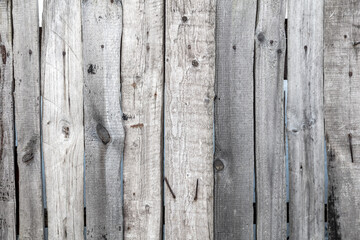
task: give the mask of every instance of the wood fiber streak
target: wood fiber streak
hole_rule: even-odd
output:
[[[123,120],[126,133],[124,153],[124,238],[136,240],[161,239],[162,235],[162,210],[163,206],[162,185],[163,147],[163,125],[162,121],[163,109],[164,56],[164,0],[123,0],[123,29],[121,67]]]
[[[325,108],[324,112],[325,118],[325,133],[327,142],[328,170],[329,181],[328,188],[328,215],[329,239],[333,240],[350,239],[358,239],[360,231],[360,127],[360,100],[359,96],[360,92],[360,70],[359,66],[360,62],[359,57],[360,55],[358,42],[360,41],[360,1],[329,0],[325,1],[324,24],[324,90]]]
[[[166,22],[165,93],[165,176],[176,197],[172,196],[168,186],[164,186],[165,198],[165,239],[213,239],[213,148],[213,110],[215,67],[215,16],[216,6],[214,0],[199,0],[195,1],[175,0],[168,0],[166,4]]]
[[[83,76],[82,53],[81,24],[81,1],[73,0],[45,0],[44,5],[41,68],[41,80],[43,107],[42,122],[43,144],[43,153],[45,168],[46,192],[48,219],[48,239],[83,239],[84,220],[83,189],[84,136],[83,115]]]
[[[12,94],[13,88],[13,64],[12,41],[11,0],[2,0],[0,3],[0,239],[7,240],[16,240],[16,207],[15,184],[14,159],[14,145],[13,100]]]
[[[19,170],[19,204],[19,239],[43,239],[44,235],[44,228],[41,169],[40,128],[40,65],[39,32],[38,5],[38,1],[13,0],[13,33],[14,37],[13,41],[14,63],[14,84],[15,118],[17,138],[17,163]]]
[[[253,239],[253,231],[254,167],[254,84],[253,80],[254,48],[254,37],[257,1],[253,0],[244,1],[217,1],[217,16],[216,37],[217,47],[216,51],[215,132],[215,156],[214,160],[215,174],[215,213],[215,239]]]
[[[89,0],[83,2],[83,31],[84,81],[85,85],[84,90],[85,149],[86,173],[86,235],[87,239],[105,239],[118,240],[123,239],[123,218],[121,188],[121,160],[123,152],[124,138],[124,131],[122,121],[120,85],[120,59],[122,24],[122,7],[120,1],[113,2],[109,1]]]
[[[285,31],[284,27],[285,17],[285,0],[258,0],[257,24],[255,35],[255,117],[256,180],[257,232],[256,236],[258,240],[273,240],[286,239],[286,194],[285,161],[284,124],[284,104],[283,83],[285,51]]]

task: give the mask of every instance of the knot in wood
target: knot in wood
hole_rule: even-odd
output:
[[[224,169],[224,165],[222,161],[220,159],[216,159],[214,162],[214,164],[213,164],[215,169],[218,171],[220,171]]]
[[[99,123],[98,125],[97,123],[96,130],[97,134],[100,139],[105,145],[109,143],[111,139],[110,135],[108,131],[104,126]]]
[[[32,160],[33,160],[34,156],[33,152],[29,152],[25,154],[22,159],[23,162],[26,163]]]

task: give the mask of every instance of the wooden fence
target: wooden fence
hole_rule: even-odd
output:
[[[38,0],[0,0],[0,239],[85,239],[217,239],[300,240],[315,239],[360,239],[360,0],[328,0],[114,0],[44,0],[43,26],[39,29]],[[325,138],[328,163],[328,198],[325,197]],[[289,191],[286,186],[286,152],[288,156]],[[284,98],[284,79],[287,79],[288,95]]]

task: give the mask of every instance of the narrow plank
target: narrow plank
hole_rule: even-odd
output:
[[[176,0],[171,0],[166,2],[166,27],[165,92],[165,174],[167,181],[165,188],[165,239],[213,239],[213,121],[214,80],[215,76],[215,16],[216,6],[214,0],[200,0],[196,1]],[[172,196],[170,189],[172,189],[174,196]]]
[[[83,5],[83,32],[84,80],[85,84],[84,93],[85,144],[86,178],[86,233],[87,239],[123,239],[123,227],[121,181],[121,160],[123,152],[124,138],[124,133],[120,103],[120,58],[122,27],[122,8],[120,0],[114,1],[84,0]]]
[[[359,69],[360,59],[358,42],[360,41],[360,1],[330,0],[325,1],[324,24],[324,68],[325,132],[327,143],[328,169],[329,182],[328,185],[328,215],[329,239],[359,239],[360,230],[360,159],[359,155],[360,151],[360,100],[359,96],[360,92],[360,73]]]
[[[307,239],[325,239],[324,208],[325,185],[324,150],[323,92],[323,11],[324,1],[304,0],[300,3],[289,0],[288,27],[288,87],[287,126],[289,157],[289,179],[290,239],[298,240]]]
[[[216,37],[217,47],[216,52],[215,131],[215,159],[214,163],[215,171],[215,194],[214,198],[215,210],[215,239],[253,239],[253,217],[254,165],[254,80],[253,68],[254,60],[254,34],[257,4],[257,0],[248,0],[244,1],[218,1],[217,6],[217,26]]]
[[[286,194],[285,161],[284,126],[284,108],[283,83],[285,51],[285,31],[284,27],[285,17],[285,1],[259,0],[258,5],[257,22],[255,38],[255,119],[256,183],[257,229],[257,240],[286,239]]]
[[[130,1],[123,1],[123,26],[121,68],[122,90],[122,103],[123,117],[126,134],[124,153],[123,179],[124,183],[124,239],[162,239],[162,203],[162,189],[163,141],[162,117],[163,113],[164,51],[164,0],[134,0]]]
[[[11,0],[0,1],[0,82],[1,86],[0,95],[0,163],[0,239],[9,240],[16,240],[16,207],[15,184],[14,161],[14,142],[13,101],[12,94],[13,88],[13,64],[12,41]]]
[[[42,51],[41,62],[41,83],[43,102],[42,129],[43,137],[43,153],[45,169],[46,192],[48,219],[48,239],[83,239],[84,218],[83,193],[83,169],[84,147],[83,112],[83,77],[81,31],[81,2],[74,0],[58,1],[44,0]]]
[[[19,239],[43,239],[44,235],[44,225],[42,195],[41,162],[40,139],[40,80],[39,35],[38,2],[34,0],[30,1],[20,0],[13,0],[13,31],[14,73],[15,87],[14,91],[15,111],[15,118],[17,137],[17,156],[19,172],[19,219]]]

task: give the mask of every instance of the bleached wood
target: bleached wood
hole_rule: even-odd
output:
[[[328,165],[328,175],[329,179],[328,188],[328,215],[329,239],[359,239],[360,231],[360,159],[359,155],[360,151],[360,100],[359,96],[360,92],[360,73],[359,68],[360,60],[359,55],[360,27],[360,1],[329,0],[325,1],[324,24],[324,68],[325,130],[327,147]],[[350,142],[349,133],[352,137]]]
[[[244,1],[217,1],[217,13],[216,40],[217,44],[216,57],[215,138],[215,193],[214,211],[215,217],[215,239],[253,239],[253,223],[254,161],[254,110],[253,106],[254,96],[253,66],[254,62],[254,37],[257,1],[252,0]]]
[[[87,239],[123,239],[123,226],[121,184],[121,163],[124,141],[124,133],[120,101],[120,57],[122,26],[122,10],[121,1],[84,0],[83,5],[83,33],[84,79],[85,83],[84,94],[85,143],[86,179],[86,233]]]
[[[14,74],[15,86],[14,93],[17,140],[17,162],[19,170],[19,210],[19,239],[43,239],[44,220],[43,216],[41,166],[40,137],[40,77],[39,66],[40,62],[39,53],[39,35],[38,2],[34,0],[29,1],[25,0],[13,0],[13,28]]]
[[[81,1],[73,0],[60,1],[46,0],[44,4],[41,68],[43,105],[42,123],[43,143],[43,149],[45,169],[46,191],[48,219],[48,239],[83,239],[84,218],[83,193],[84,132],[83,127],[83,77],[81,31]]]
[[[165,101],[165,176],[176,197],[175,199],[171,194],[168,186],[164,186],[165,198],[165,239],[213,239],[213,137],[213,111],[215,64],[215,14],[216,6],[214,0],[187,1],[183,0],[171,0],[166,2],[166,32],[165,85],[166,92]],[[196,187],[198,179],[198,188]]]
[[[124,239],[162,239],[162,179],[163,141],[162,116],[163,112],[164,50],[164,0],[125,0],[123,4],[123,29],[121,66],[123,119],[126,132],[124,155],[123,179],[124,183]]]
[[[0,86],[0,167],[0,239],[7,240],[16,240],[16,207],[15,184],[14,159],[14,145],[13,100],[12,96],[13,78],[13,64],[12,41],[11,0],[1,0],[0,3]]]
[[[289,180],[290,238],[295,240],[312,239],[320,240],[325,238],[324,203],[325,189],[324,175],[324,132],[323,109],[323,13],[324,0],[305,0],[300,2],[289,1],[288,28],[288,88],[287,125],[289,156]]]
[[[256,178],[257,236],[258,240],[272,240],[286,239],[286,190],[285,167],[284,123],[283,94],[284,59],[285,55],[285,32],[284,28],[285,16],[285,1],[259,0],[258,4],[257,23],[255,37],[255,58],[255,120]]]

